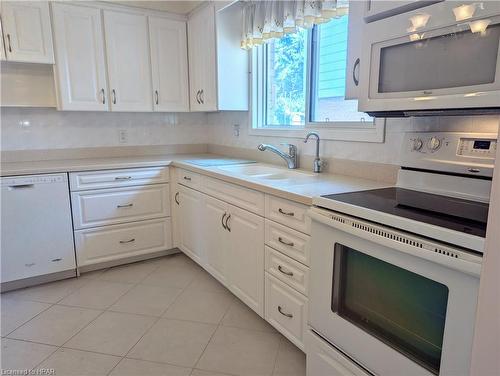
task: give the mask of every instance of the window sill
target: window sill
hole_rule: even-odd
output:
[[[373,126],[340,126],[308,125],[304,128],[300,129],[278,128],[269,129],[263,128],[253,128],[250,124],[249,131],[249,135],[256,136],[278,137],[291,138],[304,138],[309,132],[313,131],[317,132],[322,140],[352,141],[357,142],[384,143],[385,137],[385,119],[376,119]]]

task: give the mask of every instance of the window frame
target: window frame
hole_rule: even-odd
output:
[[[263,122],[266,118],[266,104],[267,94],[266,66],[267,46],[266,44],[253,48],[250,52],[250,90],[249,135],[294,138],[304,138],[309,132],[314,130],[319,133],[322,139],[330,140],[351,141],[382,143],[385,141],[385,119],[376,117],[371,125],[364,122],[341,122],[337,121],[327,122],[311,122],[311,101],[312,87],[314,75],[312,54],[317,52],[313,50],[313,30],[309,29],[307,38],[306,85],[305,122],[303,127],[278,126],[262,127]]]

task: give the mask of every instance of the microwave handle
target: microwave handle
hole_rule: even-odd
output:
[[[344,258],[345,252],[342,245],[338,243],[335,243],[334,250],[334,255],[332,287],[332,303],[331,308],[333,312],[338,313],[339,311],[339,304],[341,289],[341,275],[343,271]]]

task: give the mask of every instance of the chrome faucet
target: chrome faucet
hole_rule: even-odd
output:
[[[323,165],[323,163],[320,158],[319,156],[320,138],[318,133],[314,132],[309,132],[311,133],[308,133],[304,141],[306,144],[310,137],[315,137],[316,139],[316,151],[315,158],[313,164],[313,171],[316,173],[320,173],[322,169]]]
[[[297,148],[294,144],[283,143],[280,145],[288,146],[289,150],[288,154],[280,150],[276,147],[272,145],[266,144],[260,144],[257,150],[264,151],[268,150],[278,155],[286,161],[289,169],[294,169],[298,167],[298,159]]]

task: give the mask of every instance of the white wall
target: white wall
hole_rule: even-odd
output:
[[[263,142],[277,144],[285,141],[297,144],[300,152],[306,155],[314,155],[314,142],[303,144],[301,140],[272,137],[252,136],[248,134],[248,112],[224,112],[208,114],[200,113],[169,114],[161,113],[114,113],[84,112],[59,112],[54,109],[42,108],[1,108],[1,147],[2,151],[44,149],[60,149],[94,147],[144,145],[198,144],[208,143],[256,150],[256,146]],[[498,116],[482,117],[452,117],[430,118],[387,119],[386,143],[370,143],[335,141],[322,141],[321,154],[324,157],[394,164],[398,165],[403,133],[407,131],[418,130],[447,130],[489,132],[496,133],[500,120]],[[119,130],[126,130],[128,134],[128,142],[124,144],[119,142]],[[240,137],[233,136],[233,124],[240,124]]]
[[[337,141],[321,141],[321,157],[356,160],[392,164],[399,164],[399,158],[404,132],[413,131],[425,131],[432,130],[474,132],[497,133],[500,122],[500,116],[477,116],[473,117],[443,117],[387,119],[386,130],[386,138],[384,143],[372,143]],[[315,149],[315,143],[302,144],[302,140],[286,138],[248,135],[248,112],[227,112],[220,113],[208,114],[208,122],[211,128],[210,137],[210,143],[227,146],[233,146],[251,149],[255,149],[259,143],[267,143],[278,144],[282,142],[288,142],[296,144],[299,148],[299,152],[308,155],[314,155]],[[233,131],[233,124],[240,124],[240,136],[236,137]]]
[[[0,134],[2,151],[33,149],[58,149],[115,146],[189,144],[207,143],[206,113],[182,113],[176,114],[154,113],[69,112],[59,112],[54,109],[44,108],[1,108],[1,121]],[[119,142],[119,130],[127,130],[128,142],[123,144]]]

